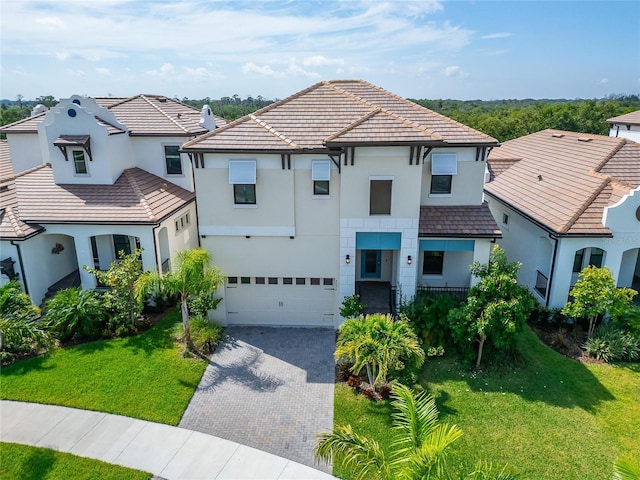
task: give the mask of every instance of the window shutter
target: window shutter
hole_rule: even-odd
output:
[[[312,162],[312,181],[330,181],[330,171],[331,169],[329,160],[316,160]]]
[[[229,160],[229,184],[256,184],[256,160]]]
[[[457,175],[457,154],[432,154],[432,160],[431,158],[432,168],[432,175]]]

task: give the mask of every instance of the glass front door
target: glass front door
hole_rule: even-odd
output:
[[[381,250],[362,250],[361,255],[361,278],[380,278],[381,274]]]

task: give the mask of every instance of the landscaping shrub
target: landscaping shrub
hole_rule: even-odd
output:
[[[74,337],[78,338],[93,339],[99,337],[106,318],[106,311],[100,295],[94,290],[83,290],[78,287],[59,291],[45,303],[45,319],[61,341],[67,341]]]
[[[33,304],[28,296],[23,292],[19,282],[11,281],[0,287],[0,361],[4,364],[13,361],[17,356],[30,354],[49,349],[51,345],[51,336],[45,323],[40,320],[40,309]]]
[[[636,361],[640,359],[640,337],[629,332],[624,331],[611,324],[605,324],[598,328],[594,334],[589,338],[585,344],[585,348],[588,354],[593,357],[605,362],[622,361]]]
[[[353,295],[344,297],[340,311],[340,315],[344,318],[353,318],[357,317],[361,315],[364,309],[365,305],[361,303],[358,295],[354,294]]]
[[[190,323],[191,329],[191,335],[194,348],[198,351],[204,354],[209,355],[213,353],[223,337],[224,331],[224,327],[217,323],[208,321],[206,318],[200,317],[193,317]]]
[[[422,295],[418,295],[410,303],[403,303],[400,307],[400,312],[406,315],[411,326],[425,347],[446,347],[451,346],[451,330],[448,315],[451,310],[459,306],[460,302],[453,297],[448,295],[434,297]]]
[[[223,298],[214,298],[213,293],[208,292],[195,295],[187,300],[190,317],[202,317],[206,318],[209,310],[215,310]]]

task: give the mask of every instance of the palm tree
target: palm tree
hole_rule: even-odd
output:
[[[438,422],[438,411],[433,398],[425,392],[415,393],[404,385],[394,384],[393,399],[392,404],[396,410],[393,414],[393,429],[397,434],[390,453],[386,453],[375,440],[361,436],[354,432],[350,425],[338,427],[332,432],[318,435],[320,440],[315,452],[316,462],[323,461],[327,463],[332,460],[349,471],[355,479],[387,480],[404,479],[408,480],[429,479],[436,480],[453,478],[451,473],[447,468],[447,458],[449,447],[463,434],[457,425],[442,424]],[[490,464],[479,464],[468,478],[504,480],[515,480],[516,476],[507,472],[505,468],[499,469]]]
[[[178,296],[184,330],[186,348],[191,351],[193,346],[191,341],[188,306],[187,302],[190,297],[201,295],[212,295],[223,282],[223,276],[219,269],[210,265],[211,257],[209,252],[201,248],[177,252],[174,264],[171,271],[165,274],[150,271],[142,274],[136,282],[135,288],[137,300],[142,301],[151,293],[163,292],[172,297]]]
[[[378,313],[361,317],[348,319],[341,325],[336,345],[335,360],[353,363],[352,371],[357,374],[365,367],[369,382],[372,386],[377,386],[385,382],[390,371],[403,369],[406,361],[417,367],[422,365],[425,355],[418,339],[403,314],[397,322],[392,319],[391,315]]]

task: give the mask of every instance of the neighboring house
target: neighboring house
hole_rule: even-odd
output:
[[[201,244],[212,252],[214,261],[227,275],[223,302],[214,313],[215,318],[230,324],[250,324],[339,326],[339,308],[345,296],[353,294],[358,286],[372,282],[397,288],[406,298],[414,295],[418,286],[469,287],[472,282],[468,266],[474,261],[487,262],[492,242],[501,234],[482,198],[486,155],[498,143],[495,139],[363,81],[329,81],[320,83],[187,143],[181,149],[193,159]]]
[[[225,123],[206,108],[201,112],[169,98],[152,95],[140,95],[129,98],[87,98],[76,96],[63,100],[49,111],[0,128],[8,139],[0,142],[0,237],[1,283],[17,278],[36,304],[41,303],[48,291],[71,285],[95,288],[97,279],[81,267],[107,269],[120,250],[128,253],[141,246],[143,269],[166,270],[175,251],[198,246],[197,224],[191,164],[179,150],[184,142]]]
[[[638,254],[640,247],[640,145],[627,139],[552,130],[546,130],[506,142],[490,153],[488,162],[493,181],[485,185],[485,195],[491,210],[503,233],[500,243],[510,260],[523,263],[518,280],[529,287],[540,302],[551,307],[562,307],[567,301],[570,289],[576,282],[580,271],[587,265],[609,266],[618,287],[638,286],[640,282],[640,263]]]
[[[632,140],[636,142],[640,142],[640,110],[608,119],[607,122],[610,126],[609,136],[625,138]]]

